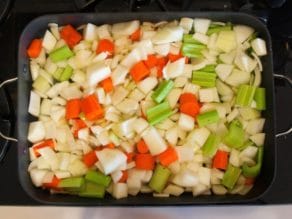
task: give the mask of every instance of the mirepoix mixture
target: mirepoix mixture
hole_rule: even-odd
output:
[[[27,50],[32,81],[32,86],[28,111],[34,118],[29,126],[27,139],[32,144],[29,149],[31,162],[28,169],[32,182],[35,186],[50,190],[53,193],[66,193],[84,197],[103,198],[108,193],[118,199],[145,193],[151,193],[157,197],[179,196],[190,191],[194,196],[203,195],[245,194],[250,191],[261,169],[265,135],[263,131],[265,120],[260,114],[266,108],[265,99],[265,88],[260,86],[263,68],[259,58],[267,54],[265,41],[259,37],[253,28],[244,25],[218,22],[203,18],[183,18],[174,21],[154,23],[135,20],[123,23],[98,25],[89,23],[78,27],[70,25],[60,26],[51,22],[42,38],[33,39]]]

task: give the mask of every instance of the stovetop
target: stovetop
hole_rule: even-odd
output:
[[[291,1],[285,0],[204,0],[206,1],[198,0],[25,0],[0,0],[0,83],[5,80],[11,78],[16,77],[17,51],[18,39],[22,30],[29,21],[42,14],[71,12],[108,12],[165,11],[238,11],[255,15],[266,24],[272,36],[273,50],[274,72],[280,74],[292,77],[292,6]],[[270,190],[261,199],[249,204],[275,204],[292,203],[292,173],[291,169],[292,165],[292,138],[291,135],[277,138],[277,157],[276,178]],[[17,144],[8,142],[0,138],[0,149],[7,148],[4,159],[0,164],[0,205],[38,205],[38,203],[30,198],[23,190],[18,180],[17,157]],[[0,106],[1,110],[0,121],[0,130],[3,134],[16,136],[15,126],[14,122],[15,118],[17,91],[16,84],[12,84],[0,92]],[[291,111],[292,103],[290,95],[291,93],[291,88],[286,82],[275,80],[277,131],[280,132],[286,130],[291,124]]]

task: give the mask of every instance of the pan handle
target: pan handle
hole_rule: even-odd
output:
[[[8,144],[5,144],[1,150],[0,151],[0,162],[2,161],[5,156],[8,146]],[[4,86],[13,82],[17,80],[18,78],[16,77],[14,78],[13,78],[3,81],[0,85],[0,89],[4,87]],[[7,136],[0,131],[0,137],[8,141],[18,142],[17,141],[17,139],[9,136]]]
[[[274,77],[279,79],[283,79],[287,81],[292,88],[292,79],[287,76],[279,74],[274,74]],[[277,138],[283,136],[285,136],[291,133],[292,133],[292,127],[291,127],[287,130],[276,134],[276,136]]]

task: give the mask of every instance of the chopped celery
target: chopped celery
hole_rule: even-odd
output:
[[[220,118],[218,113],[217,110],[211,110],[213,111],[209,111],[198,115],[197,117],[197,121],[200,127],[206,126],[206,125],[218,122]]]
[[[85,176],[85,179],[89,181],[103,186],[108,187],[111,182],[111,177],[109,176],[107,176],[100,172],[92,170],[89,170]]]
[[[198,58],[202,57],[201,50],[206,48],[206,46],[201,44],[191,43],[183,43],[182,48],[182,54],[187,57],[196,58]]]
[[[214,25],[212,26],[211,24],[207,32],[207,35],[212,35],[213,33],[217,33],[221,31],[232,30],[232,27],[230,23],[228,23],[228,24],[224,26],[218,25]]]
[[[105,188],[104,186],[89,182],[86,182],[83,189],[77,194],[82,197],[99,198],[103,198],[105,194]]]
[[[70,79],[73,73],[73,68],[71,66],[67,65],[61,75],[59,80],[61,81],[65,81]]]
[[[46,80],[43,76],[39,75],[33,83],[32,86],[35,90],[39,91],[39,92],[44,94],[45,93],[50,89],[50,85],[48,81],[49,80]]]
[[[215,71],[216,65],[206,65],[204,68],[200,69],[200,71],[207,72],[215,73]]]
[[[53,51],[49,54],[50,59],[54,62],[58,62],[69,58],[73,56],[74,54],[71,50],[67,45],[64,46],[59,48]]]
[[[183,37],[183,43],[188,43],[197,44],[201,44],[202,45],[200,42],[193,38],[193,34],[184,34]]]
[[[238,120],[233,120],[229,126],[229,129],[227,134],[224,138],[224,142],[229,146],[234,148],[237,149],[242,147],[244,143],[244,138],[245,134],[241,124]]]
[[[60,78],[64,70],[64,68],[58,68],[53,74],[54,79],[59,80],[60,80]]]
[[[162,192],[162,191],[166,185],[167,182],[171,174],[171,171],[167,168],[160,165],[157,165],[155,169],[152,177],[149,183],[149,187],[155,191],[159,193]]]
[[[242,170],[244,176],[247,177],[256,177],[260,172],[262,164],[263,158],[263,147],[261,147],[263,146],[259,147],[257,155],[257,163],[256,165],[251,167],[246,164],[243,165]]]
[[[232,189],[236,183],[241,173],[241,169],[230,164],[229,164],[227,169],[224,175],[222,180],[222,184],[229,189]]]
[[[203,154],[204,156],[213,157],[216,153],[218,144],[220,143],[220,137],[214,134],[210,134],[206,142],[205,143],[202,148]]]
[[[253,100],[255,94],[256,88],[256,87],[248,85],[240,85],[236,98],[236,105],[244,107],[246,106],[250,106]]]
[[[146,111],[147,118],[150,124],[153,125],[154,125],[164,120],[173,114],[173,113],[170,107],[168,102],[166,101],[162,103],[151,108]]]
[[[174,82],[170,80],[166,80],[162,82],[161,82],[159,86],[155,90],[151,97],[152,97],[153,100],[157,103],[159,103],[163,101],[167,96],[169,92],[170,92],[174,85]]]
[[[256,103],[256,109],[261,110],[265,110],[266,108],[266,101],[265,96],[266,96],[265,92],[265,88],[256,88],[254,96],[254,99]]]
[[[250,140],[246,140],[248,141],[244,142],[242,146],[240,147],[235,148],[240,151],[241,151],[248,147],[249,146],[254,145],[254,143]]]
[[[86,180],[82,177],[72,177],[70,178],[62,179],[59,184],[58,187],[63,188],[70,191],[79,191],[83,188],[85,181]]]
[[[192,83],[196,84],[200,86],[207,87],[215,87],[216,83],[216,75],[217,74],[203,71],[193,71],[192,74]]]

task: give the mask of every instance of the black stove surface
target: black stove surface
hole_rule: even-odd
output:
[[[274,72],[280,74],[292,77],[292,6],[291,1],[279,0],[264,0],[260,1],[236,0],[208,0],[204,1],[198,0],[123,0],[31,0],[21,1],[23,0],[8,1],[0,0],[0,15],[4,14],[6,16],[0,16],[0,83],[10,78],[16,77],[17,51],[18,39],[21,32],[28,22],[39,15],[53,13],[76,12],[107,12],[158,11],[239,11],[255,15],[265,23],[268,27],[272,36],[273,50]],[[250,204],[277,204],[292,203],[292,173],[291,169],[292,165],[292,139],[291,135],[283,137],[277,139],[277,164],[275,181],[270,190],[260,199]],[[0,164],[0,205],[38,205],[38,203],[30,198],[23,190],[18,179],[17,156],[17,143],[8,143],[4,140],[0,138],[0,149],[8,147],[4,160]],[[1,111],[0,120],[0,131],[5,134],[16,136],[15,125],[15,116],[17,91],[15,82],[0,92],[0,107]],[[285,131],[291,124],[290,118],[292,104],[290,95],[291,93],[291,88],[286,82],[276,80],[275,85],[276,102],[277,132]],[[2,8],[9,9],[9,7],[3,7],[5,3],[10,2],[10,10],[1,12]]]

